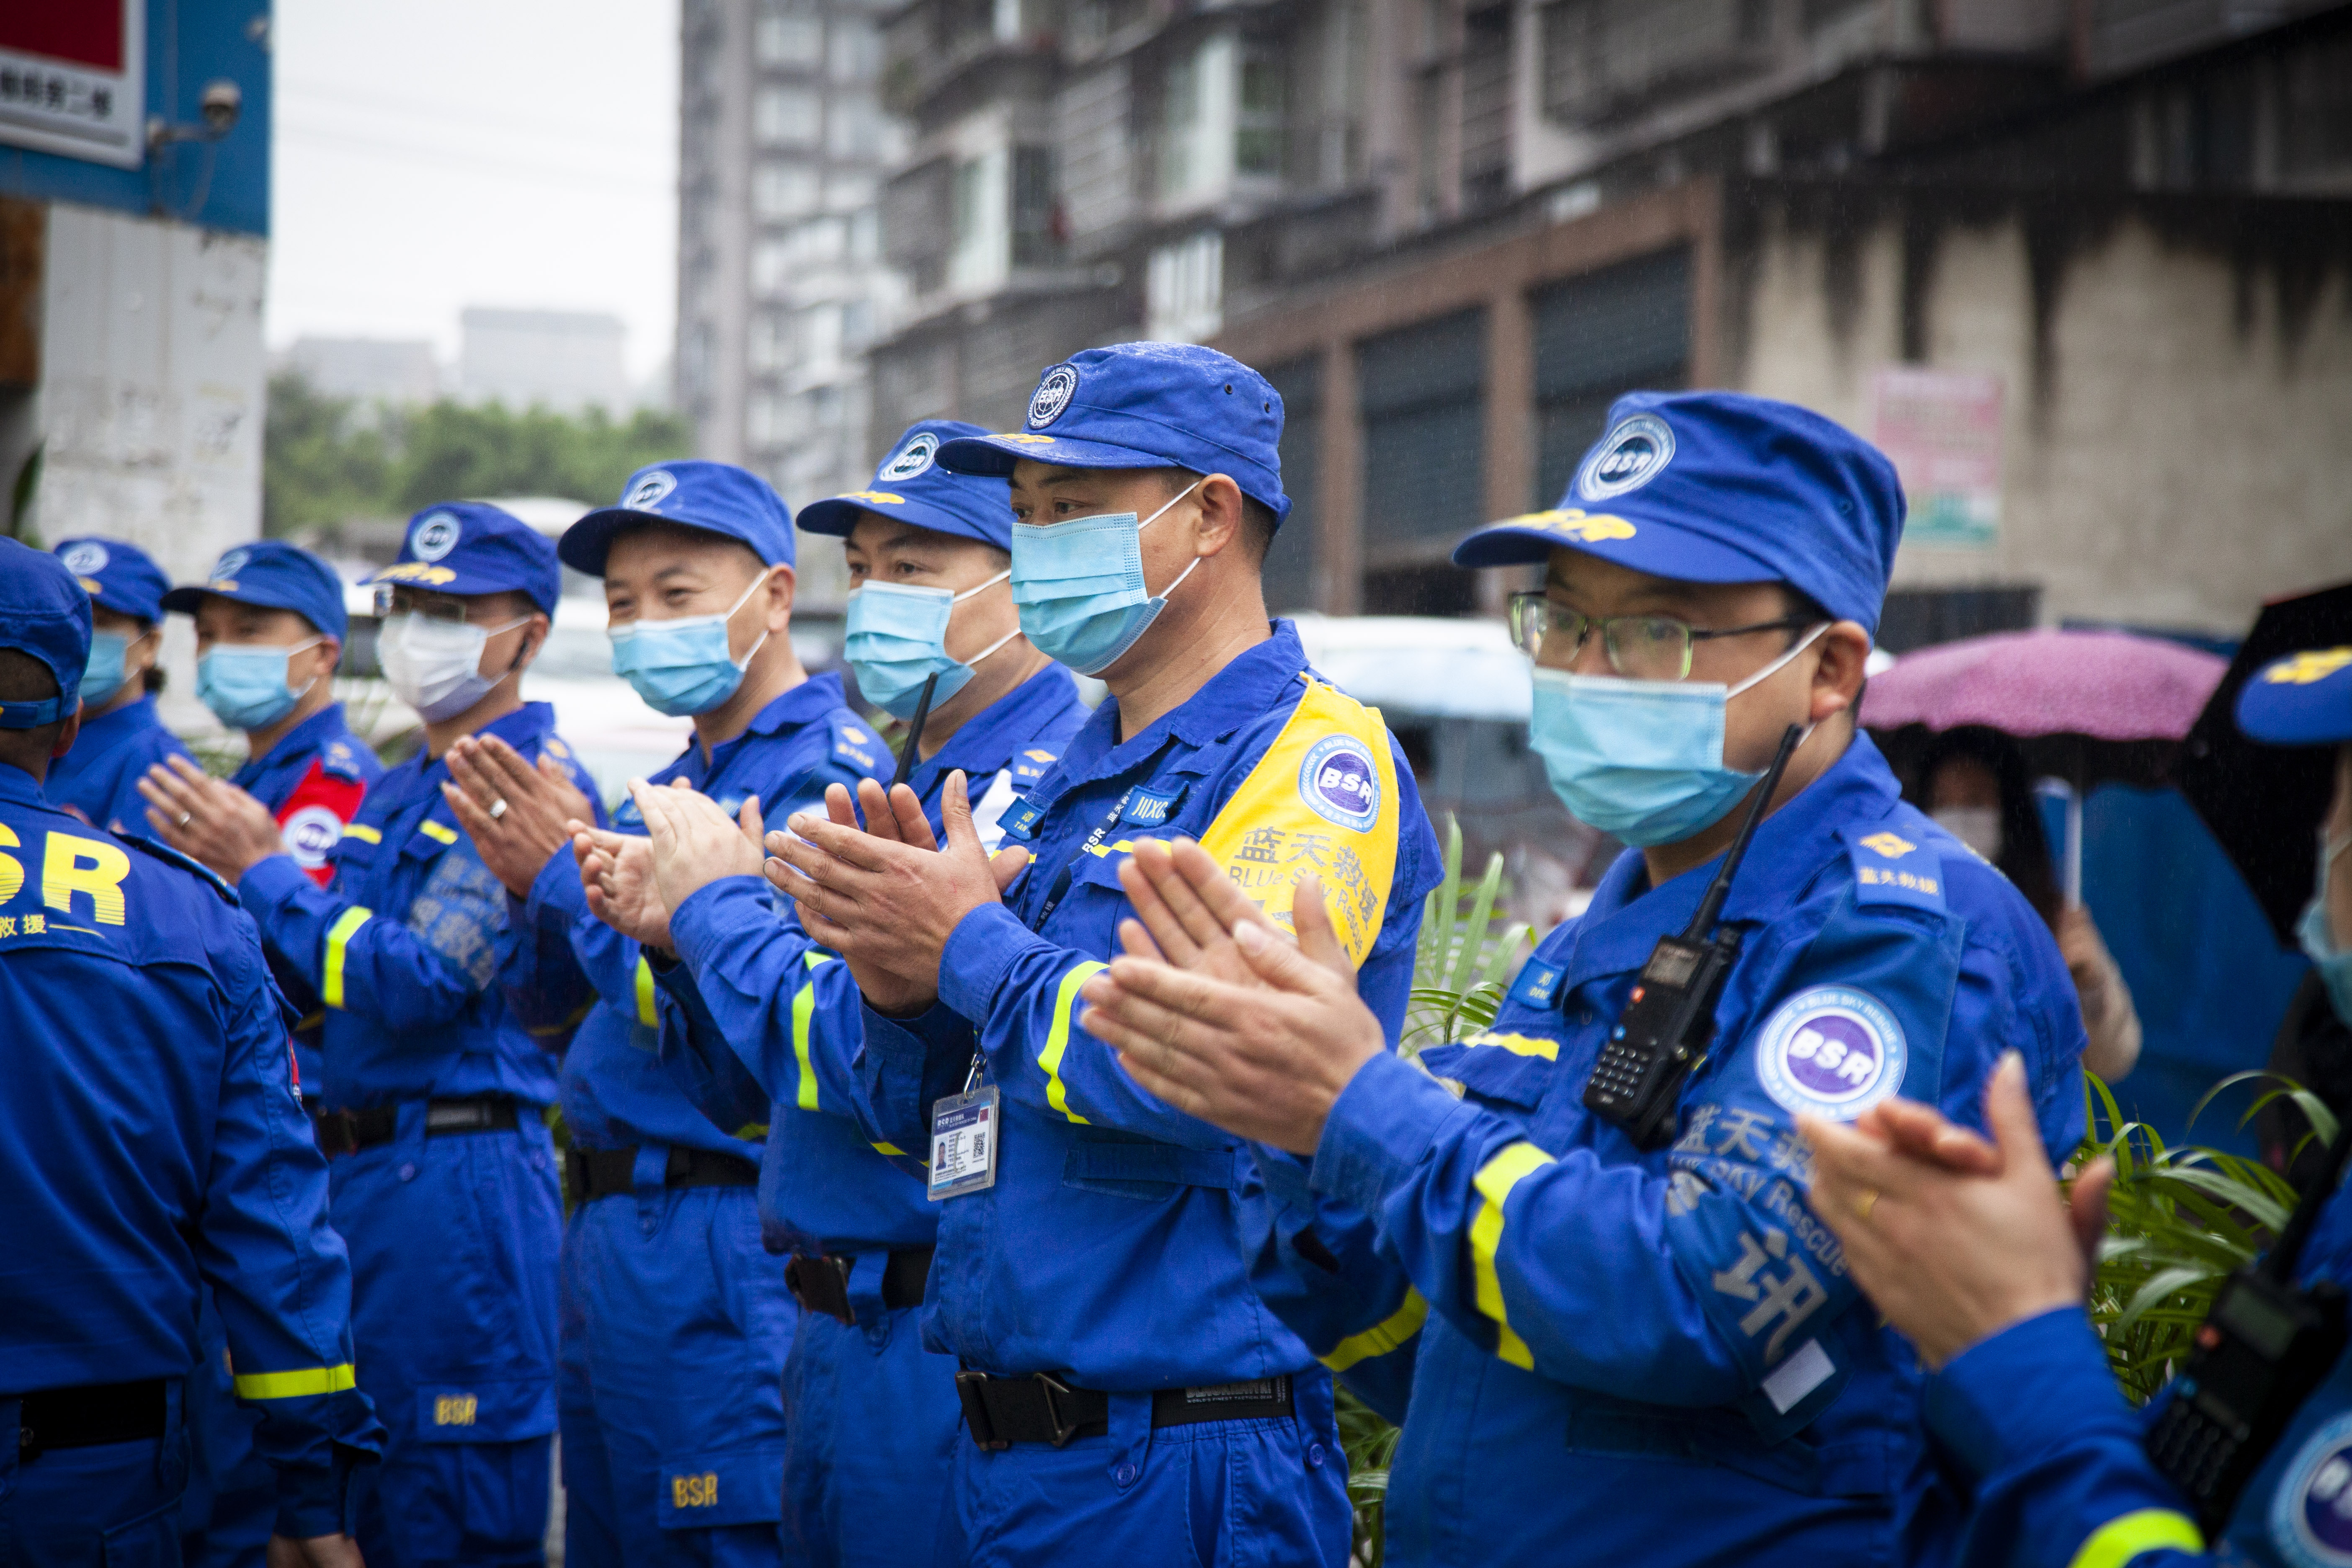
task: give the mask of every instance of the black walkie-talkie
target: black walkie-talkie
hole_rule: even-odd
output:
[[[2352,1148],[2352,1122],[2346,1123],[2332,1144],[2318,1181],[2304,1195],[2273,1247],[2261,1260],[2239,1268],[2223,1283],[2179,1373],[2171,1401],[2145,1437],[2149,1458],[2193,1506],[2208,1540],[2220,1536],[2243,1489],[2275,1445],[2304,1399],[2317,1387],[2347,1346],[2346,1292],[2333,1282],[2296,1288],[2294,1268],[2320,1209],[2336,1188]]]
[[[1683,1080],[1706,1060],[1713,1033],[1715,1010],[1742,943],[1738,929],[1713,930],[1733,879],[1803,731],[1791,724],[1752,800],[1741,828],[1685,932],[1659,939],[1584,1088],[1581,1103],[1600,1116],[1625,1129],[1639,1149],[1658,1149],[1672,1139]]]

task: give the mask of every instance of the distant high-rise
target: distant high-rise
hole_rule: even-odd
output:
[[[299,374],[314,392],[366,404],[380,402],[396,406],[429,404],[440,395],[440,372],[428,340],[387,340],[306,336],[297,339],[283,357],[282,367]]]
[[[906,132],[877,104],[881,42],[875,9],[856,0],[686,0],[682,10],[680,213],[677,379],[679,411],[690,420],[702,456],[741,463],[765,474],[793,505],[863,485],[870,474],[866,346],[890,327],[904,290],[896,275],[881,266],[877,201],[880,171],[904,155]],[[838,555],[821,552],[802,572],[802,603],[814,608],[839,603]]]
[[[497,402],[515,410],[539,405],[564,412],[599,407],[616,418],[625,416],[634,401],[623,358],[624,324],[611,314],[495,309],[470,307],[463,310],[457,394],[468,403]]]

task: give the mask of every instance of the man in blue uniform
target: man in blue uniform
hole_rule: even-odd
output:
[[[331,687],[349,626],[341,582],[325,563],[290,544],[267,540],[224,552],[204,585],[174,587],[161,597],[163,611],[191,615],[197,633],[197,695],[226,727],[245,731],[250,760],[228,781],[268,808],[297,862],[323,888],[331,879],[331,858],[371,784],[383,770],[373,751],[349,731]],[[269,1476],[253,1447],[254,1416],[232,1397],[222,1327],[207,1298],[201,1334],[205,1352],[187,1394],[192,1451],[191,1484],[184,1506],[184,1556],[192,1564],[250,1563],[268,1531]],[[313,1091],[320,1079],[318,1047],[324,1013],[293,965],[272,955],[272,974],[303,1016],[293,1034],[299,1083]],[[206,776],[184,757],[172,759],[164,777],[140,781],[153,832],[170,843],[179,813],[161,809],[171,777],[201,787]]]
[[[1316,982],[1289,1007],[1255,1005],[1251,990],[1136,960],[1097,985],[1093,1026],[1128,1050],[1144,1085],[1272,1147],[1262,1160],[1273,1201],[1258,1226],[1259,1283],[1268,1304],[1404,1429],[1387,1496],[1388,1558],[1401,1564],[1553,1562],[1567,1542],[1594,1562],[1791,1563],[1887,1560],[1932,1524],[1916,1372],[1907,1347],[1878,1328],[1811,1212],[1795,1113],[1849,1119],[1898,1091],[1960,1110],[2004,1045],[2025,1050],[2035,1109],[2053,1139],[2080,1125],[2081,1018],[2047,931],[2006,881],[1912,807],[1852,714],[1903,519],[1899,486],[1882,456],[1828,421],[1783,403],[1715,392],[1622,398],[1558,509],[1488,526],[1456,549],[1459,564],[1546,563],[1546,587],[1513,601],[1514,630],[1536,661],[1531,743],[1570,811],[1635,847],[1607,872],[1586,913],[1540,942],[1489,1027],[1407,1062],[1388,1053],[1345,980],[1261,942],[1258,952]],[[1803,734],[1721,912],[1743,940],[1713,1016],[1713,1044],[1675,1090],[1666,1140],[1648,1149],[1584,1102],[1601,1049],[1643,986],[1675,983],[1653,950],[1686,928],[1788,727]],[[1150,995],[1214,1002],[1244,1032],[1170,1013]]]
[[[645,950],[591,913],[565,819],[580,816],[521,755],[487,737],[457,748],[459,819],[516,900],[507,942],[566,944],[594,987],[594,1004],[566,1051],[561,1081],[573,1210],[562,1246],[560,1407],[567,1505],[566,1559],[578,1564],[777,1563],[786,1423],[779,1388],[795,1316],[781,1269],[761,1249],[756,1189],[765,1100],[718,1126],[698,1110],[658,1062],[661,1011]],[[808,676],[790,642],[795,559],[789,510],[764,479],[734,465],[683,459],[631,475],[617,503],[576,521],[557,547],[564,563],[604,580],[616,668],[656,710],[694,719],[693,742],[661,775],[709,794],[730,814],[821,800],[827,784],[864,779],[888,753],[845,705],[838,676]],[[645,833],[637,805],[625,803],[615,818],[621,834]]]
[[[58,556],[90,597],[94,624],[89,665],[83,678],[84,727],[74,750],[52,767],[45,789],[52,803],[93,825],[120,832],[143,832],[147,818],[135,785],[150,767],[190,753],[157,716],[152,692],[162,679],[158,668],[163,598],[169,579],[142,551],[124,541],[86,536],[64,542],[56,548]]]
[[[353,1382],[348,1258],[326,1220],[327,1176],[291,1088],[284,1017],[252,923],[213,877],[148,841],[95,833],[47,801],[42,778],[72,748],[90,637],[89,600],[66,566],[14,541],[0,540],[0,994],[12,1040],[0,1071],[0,1197],[15,1265],[0,1273],[0,1563],[17,1566],[177,1562],[177,1504],[187,1465],[179,1428],[183,1386],[200,1354],[194,1336],[199,1291],[216,1296],[236,1364],[236,1390],[259,1414],[256,1446],[277,1474],[265,1535],[272,1561],[352,1565],[352,1468],[381,1453],[383,1433]]]
[[[412,519],[397,561],[374,576],[385,617],[379,645],[388,683],[424,720],[424,746],[378,780],[344,833],[331,888],[320,889],[291,854],[265,807],[226,786],[177,797],[191,821],[178,830],[206,862],[232,875],[271,949],[293,964],[327,1009],[318,1138],[331,1159],[335,1224],[352,1249],[361,1385],[373,1394],[393,1434],[381,1479],[361,1521],[362,1544],[374,1564],[539,1563],[550,1496],[549,1443],[555,1427],[555,1267],[561,1226],[553,1150],[542,1113],[554,1093],[553,1069],[539,1037],[560,1037],[586,988],[562,942],[504,944],[509,899],[458,826],[445,757],[460,737],[487,731],[562,777],[575,815],[592,812],[587,779],[552,730],[551,710],[520,699],[520,677],[543,643],[561,583],[553,545],[506,512],[480,503],[432,506]]]
[[[1260,375],[1224,355],[1189,345],[1134,344],[1086,352],[1045,371],[1021,432],[945,442],[938,460],[951,470],[1012,478],[1012,591],[1030,643],[1112,693],[1004,820],[1006,870],[1034,857],[1006,898],[975,831],[963,778],[947,780],[938,853],[909,795],[866,814],[868,834],[808,816],[767,842],[812,937],[846,957],[868,1004],[861,1067],[886,1142],[930,1155],[929,1187],[943,1198],[925,1321],[927,1342],[961,1358],[967,1426],[935,1560],[990,1563],[1068,1560],[1344,1562],[1350,1526],[1328,1377],[1299,1340],[1255,1300],[1234,1226],[1256,1180],[1244,1146],[1136,1089],[1109,1056],[1075,1028],[1078,987],[1109,958],[1127,904],[1117,875],[1138,838],[1172,832],[1201,837],[1276,918],[1286,917],[1294,879],[1316,867],[1345,895],[1345,941],[1387,1031],[1402,1024],[1424,892],[1440,878],[1435,846],[1410,776],[1379,718],[1316,677],[1287,622],[1268,625],[1258,569],[1288,504],[1279,483],[1280,400]]]
[[[758,847],[706,804],[684,832],[667,826],[697,803],[657,789],[646,794],[665,931],[646,934],[683,961],[656,968],[659,984],[679,1000],[663,1049],[680,1082],[719,1126],[764,1120],[772,1129],[761,1186],[763,1227],[794,1254],[786,1274],[803,1307],[785,1373],[785,1498],[796,1556],[813,1564],[898,1564],[929,1562],[960,1415],[951,1359],[923,1348],[919,1318],[938,1219],[915,1158],[881,1152],[853,1063],[863,1037],[859,993],[845,966],[815,946],[793,918],[775,919]],[[1071,677],[1022,637],[1008,580],[1012,520],[1004,481],[950,474],[935,461],[942,442],[984,432],[952,421],[924,421],[906,431],[866,489],[814,503],[798,513],[802,531],[843,537],[852,584],[845,655],[866,699],[908,721],[933,685],[909,785],[934,836],[943,830],[940,801],[951,771],[987,781],[974,821],[984,847],[996,848],[1003,808],[1040,780],[1087,716]],[[615,867],[603,880],[625,884],[628,868]],[[887,809],[875,784],[868,809]]]
[[[1923,1107],[1891,1105],[1852,1127],[1808,1122],[1804,1131],[1817,1148],[1816,1210],[1839,1236],[1859,1284],[1937,1373],[1928,1385],[1927,1419],[1969,1513],[1935,1557],[1973,1567],[2027,1563],[2098,1568],[2183,1568],[2207,1563],[2267,1568],[2342,1568],[2352,1560],[2352,1354],[2342,1354],[2312,1388],[2239,1496],[2218,1542],[2206,1542],[2187,1501],[2147,1458],[2142,1430],[2168,1397],[2189,1397],[2179,1383],[2145,1414],[2132,1410],[2116,1388],[2100,1340],[2083,1311],[2113,1170],[2102,1160],[2076,1176],[2070,1206],[2061,1199],[2043,1141],[2024,1104],[2014,1065],[2006,1063],[1985,1090],[1990,1143]],[[2338,1017],[2352,1024],[2352,646],[2307,649],[2267,664],[2241,689],[2235,714],[2242,731],[2266,744],[2334,747],[2336,787],[2321,831],[2316,885],[2299,930]],[[2352,1287],[2352,1202],[2339,1186],[2325,1202],[2295,1270],[2299,1284]],[[2322,1309],[2344,1312],[2341,1294]]]

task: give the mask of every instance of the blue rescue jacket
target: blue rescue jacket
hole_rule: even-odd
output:
[[[2011,1327],[1954,1357],[1927,1385],[1927,1420],[1968,1511],[1956,1541],[1921,1557],[1978,1568],[2013,1564],[2129,1564],[2131,1568],[2182,1568],[2208,1564],[2263,1568],[2343,1568],[2352,1562],[2352,1352],[2346,1353],[2305,1401],[2242,1495],[2219,1542],[2205,1543],[2184,1501],[2145,1455],[2142,1434],[2173,1393],[2168,1388],[2143,1412],[2129,1408],[2108,1369],[2102,1342],[2080,1310],[2055,1310]],[[2305,1284],[2324,1279],[2352,1288],[2352,1200],[2340,1188],[2319,1216],[2298,1270]]]
[[[143,836],[149,831],[148,803],[134,786],[152,766],[163,763],[170,756],[192,756],[176,736],[161,722],[152,696],[144,696],[121,709],[85,722],[67,756],[54,760],[43,787],[47,799],[104,829]]]
[[[1872,742],[1859,737],[1822,775],[1762,823],[1723,912],[1746,936],[1718,1008],[1713,1054],[1685,1086],[1674,1145],[1647,1153],[1582,1106],[1583,1087],[1660,936],[1683,931],[1719,860],[1649,889],[1642,855],[1622,856],[1583,914],[1540,942],[1491,1026],[1456,1043],[1369,1063],[1338,1099],[1312,1163],[1265,1153],[1270,1196],[1252,1242],[1264,1299],[1351,1385],[1405,1426],[1387,1495],[1388,1558],[1398,1564],[1549,1563],[1568,1546],[1592,1562],[1780,1564],[1891,1561],[1912,1535],[1929,1480],[1916,1358],[1860,1300],[1833,1237],[1807,1211],[1808,1156],[1792,1126],[1801,1108],[1847,1119],[1898,1089],[1967,1122],[1977,1117],[1983,1078],[2004,1048],[2023,1052],[2044,1136],[2062,1148],[2080,1131],[2082,1024],[2067,973],[2043,924],[2007,880],[1908,805]]]
[[[807,937],[788,904],[779,914],[763,877],[723,879],[698,891],[672,913],[671,931],[680,962],[661,972],[658,982],[679,1001],[662,1049],[680,1086],[721,1126],[765,1119],[771,1129],[761,1191],[763,1237],[776,1249],[845,1255],[931,1246],[940,1206],[926,1198],[918,1152],[880,1144],[854,1065],[862,1038],[862,999],[846,966]],[[940,803],[947,774],[963,770],[983,841],[992,848],[1003,805],[1040,781],[1087,715],[1068,672],[1051,665],[966,721],[941,749],[908,775],[936,835],[942,835]]]
[[[328,1220],[328,1174],[292,1085],[282,1001],[270,983],[256,930],[219,879],[158,845],[93,830],[54,807],[27,773],[0,764],[0,1017],[7,1020],[9,1048],[0,1056],[0,1212],[7,1215],[7,1261],[0,1264],[0,1388],[12,1393],[189,1376],[196,1363],[200,1277],[215,1297],[236,1367],[235,1391],[261,1413],[255,1447],[279,1472],[278,1532],[305,1537],[345,1530],[349,1468],[382,1453],[384,1433],[354,1382],[349,1260]]]
[[[562,1074],[562,1106],[572,1140],[583,1150],[664,1145],[696,1148],[757,1162],[761,1149],[732,1131],[766,1120],[764,1100],[752,1112],[715,1123],[696,1109],[659,1063],[663,1010],[649,966],[638,945],[591,914],[574,855],[568,846],[555,853],[534,884],[526,905],[518,902],[510,940],[531,940],[535,931],[569,946],[594,988],[596,1001],[565,1052]],[[758,796],[766,821],[779,827],[793,811],[821,804],[827,784],[855,784],[887,763],[888,752],[862,720],[844,707],[838,675],[815,676],[765,705],[742,735],[715,748],[706,763],[698,740],[653,778],[665,784],[682,777],[734,817],[747,796]],[[639,807],[630,799],[613,815],[615,830],[641,835],[646,831]]]
[[[860,1068],[884,1142],[925,1152],[932,1101],[961,1090],[976,1051],[1003,1098],[999,1170],[992,1187],[942,1203],[924,1329],[927,1344],[998,1375],[1057,1371],[1077,1384],[1121,1394],[1297,1373],[1312,1363],[1309,1350],[1257,1300],[1235,1227],[1258,1184],[1251,1151],[1220,1130],[1166,1106],[1130,1079],[1111,1050],[1076,1026],[1079,986],[1118,952],[1117,925],[1132,912],[1116,875],[1135,837],[1189,836],[1201,842],[1268,912],[1286,921],[1291,884],[1309,867],[1321,871],[1338,930],[1360,965],[1360,993],[1393,1038],[1406,1006],[1424,894],[1443,878],[1439,854],[1410,773],[1379,717],[1314,676],[1289,622],[1275,622],[1274,635],[1233,660],[1187,702],[1121,742],[1116,700],[1107,700],[1003,823],[1008,841],[1028,844],[1035,858],[1003,903],[981,906],[960,923],[942,955],[939,1005],[919,1019],[893,1023],[867,1008]]]
[[[332,882],[332,859],[368,789],[385,771],[372,748],[347,728],[341,703],[332,703],[289,730],[265,756],[247,762],[230,779],[272,812],[294,860],[322,888]],[[321,1067],[318,1053],[325,1016],[314,992],[303,982],[299,968],[272,952],[272,973],[301,1017],[293,1034],[305,1093],[317,1091]]]
[[[586,1000],[586,984],[561,938],[502,945],[510,897],[477,855],[439,788],[450,776],[446,763],[421,752],[379,778],[344,833],[331,889],[320,889],[290,856],[271,857],[245,872],[239,890],[271,948],[291,965],[326,1009],[320,1099],[331,1108],[353,1109],[422,1099],[500,1096],[543,1105],[554,1098],[554,1072],[542,1040],[557,1043]],[[555,756],[593,800],[595,785],[554,732],[550,705],[530,703],[484,727],[528,759]]]

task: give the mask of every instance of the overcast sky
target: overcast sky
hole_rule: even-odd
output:
[[[397,0],[397,4],[354,4],[350,0],[277,0],[271,265],[266,331],[273,349],[304,334],[434,340],[444,361],[456,356],[459,310],[467,304],[612,311],[626,323],[629,374],[641,381],[669,355],[675,305],[677,0]]]

